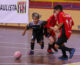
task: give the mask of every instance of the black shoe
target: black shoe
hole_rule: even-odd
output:
[[[68,56],[62,56],[58,58],[61,60],[68,60]]]

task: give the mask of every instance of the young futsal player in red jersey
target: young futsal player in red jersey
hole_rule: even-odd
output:
[[[58,31],[56,30],[60,30],[60,34],[57,41],[55,45],[55,47],[61,49],[63,55],[60,57],[58,58],[62,60],[67,60],[68,58],[67,53],[66,55],[66,51],[68,51],[70,55],[69,58],[71,59],[73,57],[75,50],[74,48],[70,48],[66,47],[64,43],[67,42],[70,37],[72,33],[72,27],[74,24],[74,23],[70,15],[63,12],[63,9],[61,5],[56,5],[54,8],[54,10],[57,15],[58,22],[58,26],[55,28],[54,26],[53,30]]]
[[[53,49],[56,51],[58,50],[54,48],[54,47],[56,40],[56,35],[54,31],[55,30],[50,29],[50,27],[54,27],[56,24],[56,18],[54,14],[48,19],[47,24],[45,27],[45,28],[47,31],[46,37],[49,38],[48,50],[47,50],[49,54],[53,54],[52,48]]]

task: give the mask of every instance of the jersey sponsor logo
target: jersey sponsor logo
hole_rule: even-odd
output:
[[[72,17],[69,15],[63,15],[63,17]]]

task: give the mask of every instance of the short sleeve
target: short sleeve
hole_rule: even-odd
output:
[[[33,28],[32,27],[32,23],[30,23],[27,25],[27,29]]]
[[[74,25],[74,21],[72,19],[72,27]]]
[[[42,25],[46,25],[47,23],[47,21],[43,21],[42,24]]]

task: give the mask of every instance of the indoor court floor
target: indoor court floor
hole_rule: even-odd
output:
[[[58,57],[61,56],[61,52],[60,50],[56,53],[52,54],[54,55],[50,55],[47,53],[47,49],[48,43],[49,42],[47,38],[45,38],[45,47],[42,51],[40,48],[39,44],[36,43],[35,46],[35,54],[31,56],[29,55],[28,55],[30,48],[31,33],[31,30],[27,31],[25,36],[22,36],[22,34],[23,30],[14,29],[10,29],[6,28],[7,29],[3,28],[0,28],[0,65],[63,65],[67,64],[67,65],[71,63],[73,63],[80,62],[80,34],[77,34],[73,33],[70,39],[66,44],[66,46],[76,48],[76,51],[73,58],[66,61],[60,60],[59,61]],[[21,51],[22,55],[21,59],[19,60],[14,60],[16,59],[12,56],[14,55],[15,51]]]

